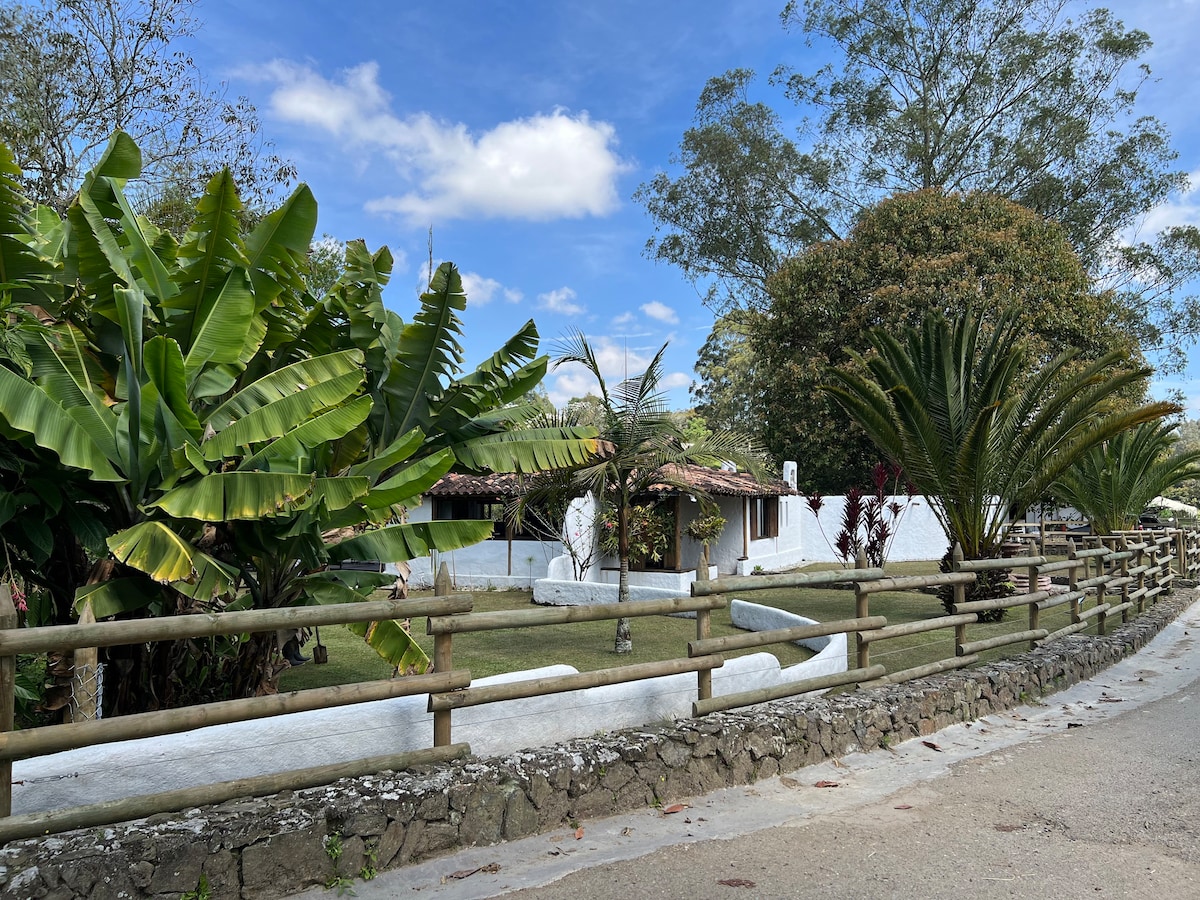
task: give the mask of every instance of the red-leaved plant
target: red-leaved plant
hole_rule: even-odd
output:
[[[913,501],[915,490],[912,484],[903,478],[903,470],[898,466],[889,466],[882,462],[876,464],[872,471],[873,493],[865,494],[857,488],[852,488],[846,495],[840,529],[831,543],[824,530],[819,515],[825,500],[818,492],[806,497],[808,508],[813,512],[823,538],[845,567],[853,564],[861,550],[869,567],[883,567],[898,530],[898,523]],[[904,503],[897,499],[900,495],[903,487]]]

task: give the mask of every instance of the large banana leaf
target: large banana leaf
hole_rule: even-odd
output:
[[[491,521],[461,520],[440,521],[395,525],[372,530],[330,546],[328,550],[330,558],[336,561],[351,559],[372,559],[387,562],[400,562],[424,556],[431,550],[448,551],[472,545],[488,538],[492,534],[494,525]]]
[[[360,369],[319,382],[253,410],[220,431],[203,445],[205,458],[211,461],[235,455],[240,447],[246,447],[281,437],[317,413],[335,406],[355,394],[363,383],[365,373]]]
[[[462,349],[457,339],[462,326],[454,310],[466,309],[466,298],[458,269],[449,263],[442,263],[435,272],[428,291],[420,297],[421,308],[411,323],[404,327],[400,340],[399,351],[383,389],[392,422],[389,437],[427,424],[431,402],[442,394],[445,385],[452,380],[462,360]]]
[[[203,603],[210,602],[221,596],[230,594],[237,577],[237,570],[205,553],[198,551],[193,554],[194,576],[186,580],[173,582],[171,586],[181,593]]]
[[[317,203],[307,185],[301,184],[281,206],[263,218],[246,238],[245,249],[255,297],[255,311],[261,313],[288,287],[303,289],[303,280],[299,271],[299,263],[305,258],[312,240],[317,222]]]
[[[212,427],[219,431],[264,406],[287,397],[310,386],[334,379],[352,372],[361,373],[363,358],[360,350],[345,350],[299,361],[262,377],[244,387],[212,411],[207,418]]]
[[[429,489],[455,465],[455,456],[448,450],[443,450],[420,458],[402,468],[395,475],[373,488],[364,501],[364,506],[369,509],[382,509],[396,505],[415,506],[420,495]]]
[[[148,340],[144,349],[144,364],[147,375],[157,391],[160,407],[159,411],[169,426],[168,431],[173,434],[186,435],[198,444],[203,434],[203,427],[187,399],[184,362],[179,345],[172,339],[159,335]],[[178,443],[171,441],[168,446],[175,447],[182,446],[182,441]]]
[[[314,479],[311,503],[323,502],[327,510],[341,510],[367,496],[370,487],[369,480],[363,477],[338,476],[336,477],[319,477]]]
[[[484,435],[453,445],[452,449],[460,464],[467,468],[480,471],[487,470],[501,472],[533,472],[572,467],[586,462],[594,457],[598,446],[594,429],[579,427],[521,429]]]
[[[22,194],[18,180],[20,172],[8,147],[0,143],[0,284],[9,285],[17,302],[37,302],[43,294],[32,285],[46,279],[52,270],[49,262],[30,245],[30,239],[35,233],[30,215],[31,205]]]
[[[401,435],[369,459],[351,468],[351,474],[364,475],[375,478],[408,459],[425,441],[425,433],[419,429],[414,429]]]
[[[210,522],[226,522],[236,520],[254,520],[289,512],[301,506],[312,492],[313,480],[312,475],[266,472],[243,472],[236,471],[209,474],[192,480],[169,491],[151,505],[177,517]]]
[[[88,431],[38,387],[5,368],[0,366],[0,416],[15,430],[31,436],[35,443],[57,454],[63,464],[90,471],[94,480],[117,482],[124,480],[114,469]]]
[[[239,360],[245,339],[251,329],[255,310],[237,216],[242,207],[228,169],[211,179],[197,206],[197,217],[177,253],[181,265],[173,275],[180,294],[162,302],[168,314],[167,333],[177,341],[183,352],[189,380],[193,382],[206,363],[234,363]]]
[[[145,578],[139,577],[126,577],[89,585],[84,585],[76,590],[74,605],[76,612],[81,612],[84,606],[90,602],[97,621],[124,613],[146,608],[154,603],[162,601],[163,597],[160,586]]]
[[[239,465],[240,470],[264,468],[276,471],[292,471],[287,466],[307,459],[312,449],[343,439],[365,421],[373,405],[370,396],[363,396],[312,418],[273,441],[251,456],[246,457]],[[343,467],[336,467],[328,471],[341,471]]]
[[[42,336],[42,344],[32,346],[33,374],[38,386],[80,424],[108,460],[117,460],[116,432],[117,419],[110,407],[112,400],[108,391],[100,382],[107,377],[86,347],[86,340],[76,327],[60,326]]]
[[[194,551],[190,544],[164,524],[156,521],[146,521],[126,529],[110,537],[107,542],[109,549],[119,561],[145,573],[157,581],[164,583],[189,580],[194,575],[193,557]]]
[[[346,627],[352,632],[364,638],[365,642],[402,675],[413,674],[423,674],[429,670],[430,659],[409,632],[404,628],[402,623],[396,620],[382,620],[377,622],[363,623],[349,623]]]

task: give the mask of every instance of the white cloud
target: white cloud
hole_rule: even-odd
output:
[[[515,304],[519,303],[524,299],[524,295],[520,290],[505,288],[503,292],[505,301]]]
[[[1152,236],[1167,228],[1175,226],[1200,226],[1200,170],[1189,173],[1190,190],[1156,207],[1148,213],[1139,230],[1143,235]]]
[[[495,297],[497,293],[503,291],[502,285],[494,279],[482,276],[472,272],[461,272],[464,290],[467,295],[469,303],[477,305],[487,304]]]
[[[379,83],[379,64],[370,61],[342,71],[331,80],[309,67],[285,60],[277,60],[243,74],[274,83],[268,106],[273,114],[283,120],[323,130],[349,145],[379,151],[393,162],[397,170],[400,192],[369,201],[367,210],[395,214],[415,223],[462,218],[512,218],[538,221],[606,215],[618,207],[617,177],[630,167],[615,154],[616,130],[607,122],[593,122],[585,112],[572,115],[563,109],[504,122],[475,135],[465,125],[437,120],[423,112],[402,116],[392,110],[392,99]]]
[[[586,311],[585,307],[575,302],[577,295],[575,291],[569,287],[564,287],[538,295],[538,307],[544,310],[565,315],[579,315]]]
[[[588,337],[601,372],[610,388],[614,386],[625,378],[642,374],[651,362],[652,352],[645,353],[626,347],[624,342],[605,336]],[[597,393],[597,385],[594,376],[582,366],[575,364],[566,364],[553,369],[549,378],[548,395],[554,404],[560,407],[573,397],[581,397],[588,393]],[[693,376],[680,372],[673,372],[663,376],[659,383],[660,389],[667,390],[690,386]]]
[[[636,320],[636,315],[631,312],[625,312],[611,320],[610,326],[614,328],[621,328],[633,324]]]
[[[658,301],[653,301],[640,306],[641,312],[650,318],[669,324],[676,324],[679,320],[678,316],[672,308]]]

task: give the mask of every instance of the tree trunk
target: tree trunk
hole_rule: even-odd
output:
[[[628,522],[628,504],[622,504],[618,511],[619,580],[618,585],[618,602],[628,602],[630,598],[629,589],[629,545]],[[632,638],[629,618],[621,617],[617,621],[614,649],[617,654],[632,653]]]

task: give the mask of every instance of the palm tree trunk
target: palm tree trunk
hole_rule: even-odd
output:
[[[630,598],[629,589],[629,545],[628,522],[628,504],[622,504],[618,510],[618,532],[619,564],[618,603],[628,602]],[[629,617],[621,617],[617,621],[614,649],[617,654],[629,653],[633,650]]]

